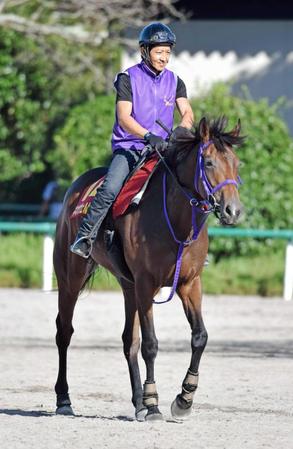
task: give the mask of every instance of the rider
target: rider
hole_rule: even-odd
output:
[[[87,214],[83,219],[75,240],[69,249],[74,253],[88,259],[90,255],[93,243],[103,220],[118,195],[127,176],[140,159],[142,150],[148,144],[160,151],[164,149],[164,145],[167,134],[155,121],[159,118],[168,128],[172,130],[174,109],[176,105],[181,117],[181,126],[191,128],[193,124],[193,113],[186,94],[186,88],[184,82],[171,71],[166,69],[176,37],[169,27],[162,23],[156,22],[144,27],[140,33],[139,39],[142,61],[123,72],[118,74],[114,83],[117,92],[116,101],[116,118],[112,135],[112,143],[113,157],[103,184],[98,190]]]

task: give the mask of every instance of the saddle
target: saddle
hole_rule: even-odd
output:
[[[159,161],[157,155],[153,154],[150,158],[144,159],[135,167],[126,180],[112,207],[112,217],[114,220],[126,213],[130,205],[133,204],[138,205],[141,199],[151,177]],[[105,176],[104,175],[86,188],[82,193],[76,206],[70,217],[71,219],[85,216],[98,190],[102,186]]]

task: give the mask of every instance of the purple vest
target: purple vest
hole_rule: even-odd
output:
[[[132,116],[138,123],[149,131],[164,138],[167,138],[167,133],[155,122],[158,118],[171,130],[173,126],[173,119],[176,97],[177,77],[172,71],[165,69],[157,77],[152,71],[144,62],[138,64],[129,68],[125,72],[129,74],[130,78],[132,93]],[[144,148],[146,144],[143,139],[128,133],[118,124],[117,113],[112,135],[112,146],[113,152],[119,148],[140,150]]]

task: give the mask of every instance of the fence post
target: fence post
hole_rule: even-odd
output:
[[[286,250],[285,263],[284,284],[284,289],[283,296],[286,301],[292,300],[293,290],[293,241],[289,241],[287,244]]]
[[[43,277],[42,290],[45,291],[52,291],[53,287],[53,256],[54,240],[52,236],[50,235],[45,235],[43,243]]]

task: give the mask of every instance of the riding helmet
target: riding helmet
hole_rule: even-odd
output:
[[[176,44],[176,36],[168,26],[162,23],[158,22],[153,22],[142,29],[139,36],[139,43],[140,47],[146,47],[165,44],[172,46]]]

